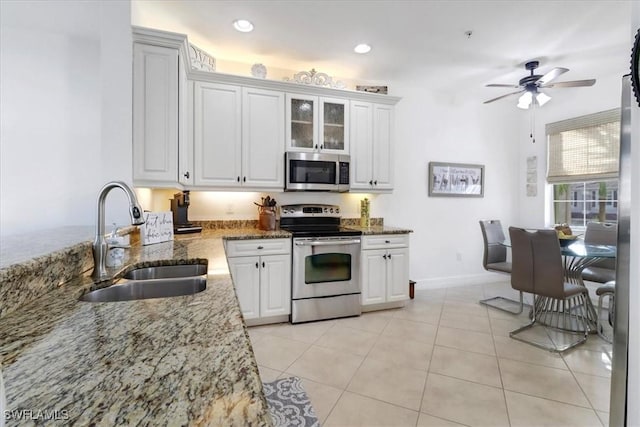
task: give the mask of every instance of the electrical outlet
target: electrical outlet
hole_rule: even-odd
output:
[[[234,214],[234,205],[231,203],[230,202],[227,206],[226,213],[227,214],[231,215]]]

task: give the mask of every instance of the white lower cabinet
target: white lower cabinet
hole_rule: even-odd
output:
[[[290,315],[291,297],[291,239],[258,239],[250,240],[226,241],[227,260],[236,291],[242,313],[246,320],[267,318],[277,316],[286,316]],[[235,254],[242,254],[242,256],[229,256]]]
[[[409,279],[409,238],[407,233],[406,235],[387,235],[363,236],[361,263],[362,306],[389,303],[403,301],[408,299]]]

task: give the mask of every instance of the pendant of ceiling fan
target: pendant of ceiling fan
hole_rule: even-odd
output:
[[[487,104],[513,95],[521,94],[525,94],[520,97],[518,107],[527,109],[529,105],[536,103],[541,106],[552,98],[540,91],[540,89],[547,88],[578,87],[583,87],[595,85],[595,79],[581,80],[552,83],[557,78],[570,70],[566,68],[556,67],[543,75],[535,74],[535,70],[539,67],[539,61],[530,61],[525,64],[525,69],[529,71],[530,75],[526,76],[519,80],[518,85],[508,84],[489,84],[485,87],[499,87],[516,88],[520,90],[488,100],[483,103]],[[524,107],[526,99],[531,97],[531,101]],[[538,97],[542,97],[541,101]]]

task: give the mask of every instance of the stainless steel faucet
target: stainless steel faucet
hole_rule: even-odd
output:
[[[106,258],[109,248],[105,238],[105,203],[107,194],[114,188],[120,188],[125,192],[129,200],[129,207],[132,225],[140,225],[144,223],[142,213],[143,211],[137,200],[134,192],[126,183],[119,181],[113,181],[104,185],[99,194],[97,200],[97,219],[96,234],[93,246],[94,269],[92,275],[93,282],[98,282],[110,279],[106,271]]]

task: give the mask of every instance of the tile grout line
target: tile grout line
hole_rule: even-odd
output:
[[[494,350],[496,355],[496,362],[498,367],[498,371],[500,378],[502,392],[504,404],[508,422],[510,427],[512,424],[511,419],[511,415],[509,409],[509,407],[506,396],[506,390],[505,390],[500,361],[495,341],[495,337],[493,333],[493,325],[490,319],[489,321],[491,333],[491,338],[494,346]],[[483,286],[483,292],[484,290],[484,284]]]
[[[436,333],[432,347],[427,370],[427,374],[423,388],[421,399],[420,401],[419,414],[422,413],[423,406],[425,397],[426,389],[429,379],[429,375],[431,374],[431,370],[433,358],[435,351],[437,337],[439,330],[440,326],[440,322],[443,314],[444,308],[444,300],[440,307],[440,314],[438,318],[438,323]],[[445,293],[445,301],[446,299],[446,291]],[[418,418],[419,421],[419,415]]]

